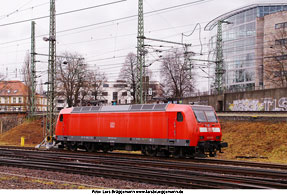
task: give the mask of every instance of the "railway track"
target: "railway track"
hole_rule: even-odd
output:
[[[182,188],[195,189],[216,189],[221,188],[236,189],[240,188],[247,189],[264,189],[266,188],[287,189],[287,175],[286,166],[282,165],[278,165],[274,169],[271,165],[267,164],[260,168],[255,166],[256,163],[251,166],[246,167],[243,162],[239,165],[233,165],[225,163],[219,164],[220,161],[209,159],[180,159],[148,158],[138,155],[108,154],[98,153],[94,154],[86,153],[75,153],[27,150],[0,148],[0,165],[14,166],[37,169],[66,172],[85,175],[90,175],[113,178],[171,186]]]
[[[49,152],[56,153],[63,152],[66,154],[77,154],[81,155],[82,153],[85,157],[90,156],[91,156],[91,158],[98,156],[102,157],[105,156],[108,158],[111,156],[110,158],[118,157],[121,158],[137,158],[151,160],[155,160],[160,161],[164,160],[178,162],[178,161],[182,162],[197,163],[221,165],[230,165],[248,167],[252,167],[263,168],[272,169],[287,170],[287,165],[281,164],[262,163],[246,161],[232,160],[213,159],[209,158],[200,158],[190,159],[180,158],[176,159],[167,157],[151,157],[140,154],[132,153],[134,154],[128,153],[121,153],[123,152],[117,153],[119,152],[103,153],[100,152],[96,153],[88,153],[84,151],[75,151],[73,152],[64,150],[52,149],[53,150],[48,150],[44,152]],[[32,147],[28,147],[22,148],[24,147],[10,146],[0,146],[0,150],[3,149],[9,149],[30,151],[34,151],[36,150],[40,152],[42,152]]]

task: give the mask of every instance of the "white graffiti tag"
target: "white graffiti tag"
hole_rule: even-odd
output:
[[[277,100],[275,99],[270,98],[266,98],[262,99],[264,100],[264,110],[267,111],[286,111],[287,109],[287,98],[285,97],[281,98],[280,98],[278,102],[278,108],[277,105]]]
[[[233,101],[233,106],[229,106],[230,110],[235,111],[257,111],[262,110],[263,106],[263,104],[258,101],[260,100],[250,100],[247,99],[243,100],[237,100]]]
[[[229,110],[234,111],[287,111],[287,97],[281,97],[277,102],[277,99],[269,98],[262,98],[262,102],[256,99],[251,100],[249,99],[238,100],[234,100],[232,104],[229,104]],[[278,101],[278,105],[277,103]]]

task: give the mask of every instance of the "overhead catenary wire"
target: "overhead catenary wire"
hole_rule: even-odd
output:
[[[23,12],[28,10],[32,10],[38,7],[40,7],[44,5],[47,5],[51,2],[41,3],[43,4],[38,4],[34,6],[28,8],[22,9],[24,7],[28,4],[34,0],[30,0],[29,2],[22,6],[21,6],[17,9],[7,14],[3,15],[0,16],[0,19],[4,19],[10,17],[12,15]]]
[[[76,44],[76,43],[75,42],[75,44]],[[115,56],[115,55],[114,54],[114,56]],[[114,58],[113,57],[113,59],[114,59]]]
[[[128,0],[118,0],[120,1],[116,1],[104,4],[92,6],[84,8],[68,11],[56,14],[54,15],[59,16],[64,15],[77,12],[82,11],[83,11],[96,8],[110,5],[123,2]],[[51,17],[49,16],[40,16],[42,17],[38,17],[30,19],[29,19],[18,21],[13,22],[4,24],[0,24],[0,27],[9,26],[11,25],[23,23],[27,22],[34,21],[47,18]]]
[[[135,18],[136,20],[137,15],[131,15],[129,16],[123,17],[115,19],[105,21],[97,23],[87,25],[73,28],[67,29],[61,31],[57,31],[57,34],[70,31],[76,30],[93,26],[95,26],[108,23],[112,23],[118,21],[127,19],[131,18]],[[184,7],[190,5],[195,4],[201,2],[208,1],[212,1],[210,0],[198,0],[200,1],[191,2],[183,4],[173,6],[156,10],[151,11],[143,13],[146,15],[159,12],[170,10],[176,8]],[[18,39],[17,41],[28,40],[29,38]],[[26,21],[26,22],[34,20],[35,19],[29,19],[24,21]],[[50,16],[44,16],[42,17],[38,17],[41,18],[47,18]],[[20,23],[22,22],[20,21],[16,22],[14,22],[15,24]],[[7,43],[0,43],[0,45],[5,44]],[[43,36],[48,35],[46,34],[44,35],[40,35]],[[71,13],[72,13],[72,11],[68,11]],[[0,28],[1,26],[1,24],[0,23]],[[6,25],[4,24],[2,24],[2,25]],[[125,1],[127,0],[122,0]],[[60,14],[55,14],[58,15]],[[6,42],[9,43],[11,42]],[[84,7],[83,9],[85,9]],[[65,11],[64,13],[66,13]],[[38,37],[37,35],[36,37]]]

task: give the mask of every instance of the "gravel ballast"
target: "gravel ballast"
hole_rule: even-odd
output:
[[[80,175],[63,173],[40,170],[27,169],[21,168],[12,167],[0,166],[0,189],[106,189],[104,188],[113,189],[174,189],[177,187],[147,184],[115,179],[111,179],[100,177]]]

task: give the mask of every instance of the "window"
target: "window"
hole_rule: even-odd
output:
[[[20,103],[22,103],[22,98],[20,96],[18,99],[19,104]]]
[[[279,23],[275,24],[275,29],[286,28],[287,28],[287,22],[283,22],[285,23]]]
[[[205,115],[206,115],[208,123],[209,122],[217,122],[217,120],[215,115],[213,111],[205,111]]]
[[[239,69],[241,70],[236,70],[235,74],[236,78],[236,82],[244,82],[244,74],[245,70],[243,69]]]
[[[213,110],[196,110],[195,108],[194,113],[198,122],[217,122],[217,119],[215,114]]]
[[[275,45],[287,45],[287,39],[277,39],[279,40],[275,40]]]
[[[255,79],[254,76],[255,78],[255,74],[254,70],[249,70],[245,72],[247,73],[246,74],[245,77],[247,82],[252,81],[256,80]]]
[[[125,84],[115,84],[114,87],[117,88],[124,88],[128,86]]]
[[[58,103],[64,103],[64,100],[58,100]]]
[[[122,92],[122,96],[127,96],[127,92]]]
[[[183,120],[183,116],[181,112],[177,112],[177,120],[178,122],[182,122]]]
[[[15,105],[16,101],[16,97],[13,97],[13,102]]]
[[[283,55],[279,56],[275,56],[273,57],[277,59],[275,60],[280,60],[278,61],[283,60],[287,60],[287,55]]]
[[[103,84],[103,87],[109,87],[109,84]]]
[[[236,15],[236,24],[240,24],[244,23],[245,19],[245,13],[243,12]]]
[[[61,113],[60,118],[60,122],[63,122],[63,115]]]
[[[251,22],[253,23],[246,24],[246,31],[245,31],[247,36],[255,36],[256,32],[256,26],[255,22]]]
[[[108,96],[108,92],[102,92],[102,96]]]
[[[246,12],[246,22],[248,22],[252,21],[256,19],[256,9],[252,9]]]
[[[113,92],[113,100],[117,100],[118,98],[118,93],[117,92]]]
[[[198,110],[194,110],[194,113],[198,122],[206,122],[206,120],[205,116],[204,111]]]

